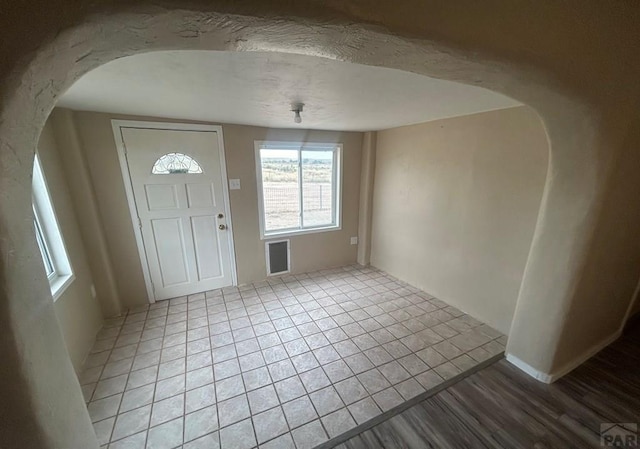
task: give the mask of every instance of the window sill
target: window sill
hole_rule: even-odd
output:
[[[324,227],[303,229],[297,230],[284,230],[281,232],[270,232],[261,236],[261,240],[267,240],[276,238],[289,237],[308,234],[327,232],[341,230],[341,226],[332,225]]]
[[[50,287],[54,302],[62,295],[71,284],[75,278],[74,274],[64,275],[58,276],[50,281]]]

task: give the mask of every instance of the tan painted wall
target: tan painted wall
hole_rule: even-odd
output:
[[[291,237],[291,261],[293,274],[317,269],[355,263],[357,246],[350,245],[350,236],[357,236],[362,133],[272,129],[238,125],[223,125],[228,178],[240,178],[241,190],[230,190],[230,196],[238,277],[239,284],[259,281],[266,278],[266,267],[264,241],[260,240],[259,231],[254,141],[259,140],[326,142],[343,142],[343,187],[342,226],[341,230]],[[147,296],[138,254],[111,125],[112,118],[164,121],[169,120],[146,117],[135,117],[78,111],[73,113],[74,120],[87,162],[111,255],[113,266],[122,304],[129,307],[145,304]]]
[[[360,193],[359,210],[358,255],[357,260],[360,265],[367,266],[370,264],[371,254],[371,235],[372,217],[373,197],[375,177],[375,166],[377,135],[377,132],[366,132],[363,136],[361,167]]]
[[[110,257],[110,253],[97,203],[86,160],[80,144],[76,128],[73,121],[72,110],[54,110],[48,119],[47,124],[52,127],[57,144],[63,168],[67,175],[66,179],[75,210],[83,212],[76,215],[78,220],[78,227],[83,241],[92,243],[85,247],[88,264],[91,271],[98,299],[104,317],[110,317],[117,316],[122,312],[117,285]]]
[[[71,283],[55,302],[54,307],[74,369],[79,373],[85,358],[88,354],[102,325],[102,314],[97,299],[93,298],[90,289],[93,282],[91,273],[88,267],[85,248],[77,226],[76,214],[73,208],[66,181],[66,174],[63,169],[51,126],[45,126],[41,135],[38,148],[43,170],[56,215],[75,277]]]
[[[94,189],[96,201],[110,255],[110,260],[114,275],[120,302],[124,309],[146,304],[148,301],[130,215],[109,116],[96,114],[83,113],[72,115],[89,172],[89,177]]]
[[[637,298],[635,304],[631,303],[638,287],[640,268],[640,183],[640,119],[638,116],[622,139],[622,150],[617,155],[606,193],[606,199],[601,207],[596,236],[592,239],[583,267],[585,279],[572,293],[574,299],[569,310],[556,353],[554,372],[563,375],[617,337],[623,329],[628,312],[639,311]],[[582,352],[577,349],[586,346],[590,351]]]
[[[372,227],[372,264],[420,288],[474,316],[506,334],[510,327],[535,226],[547,171],[548,145],[544,129],[535,112],[525,106],[378,131]]]

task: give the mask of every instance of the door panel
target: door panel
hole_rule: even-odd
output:
[[[200,292],[232,285],[231,249],[226,218],[222,168],[217,135],[215,131],[191,131],[121,127],[121,131],[142,237],[150,277],[153,284],[155,299],[165,299]]]
[[[214,216],[200,216],[191,218],[193,236],[196,253],[196,259],[198,270],[198,276],[200,280],[205,280],[219,277],[222,273],[222,261],[217,257],[210,257],[210,255],[219,254],[219,244],[215,230],[216,225]]]
[[[208,208],[215,207],[215,198],[213,185],[201,184],[186,184],[188,204],[190,208]]]
[[[145,189],[147,202],[147,209],[150,211],[172,209],[179,209],[177,186],[173,185],[152,184],[150,185],[145,185]]]
[[[166,287],[178,284],[184,284],[190,282],[189,275],[187,253],[185,246],[183,227],[179,218],[170,218],[166,219],[151,220],[151,224],[153,232],[153,239],[161,273],[162,286]]]

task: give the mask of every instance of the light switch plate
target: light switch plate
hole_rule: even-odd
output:
[[[229,182],[229,186],[230,190],[240,190],[241,188],[240,179],[230,179]]]
[[[358,243],[358,237],[351,237],[350,241],[351,245],[357,245]]]

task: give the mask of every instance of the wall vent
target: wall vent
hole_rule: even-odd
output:
[[[268,276],[277,275],[287,273],[290,271],[290,240],[270,241],[266,242],[266,251],[267,273]]]

